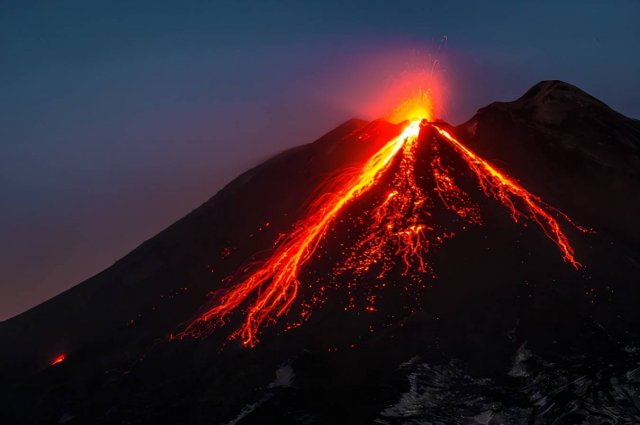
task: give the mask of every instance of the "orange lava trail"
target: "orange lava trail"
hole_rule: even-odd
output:
[[[416,153],[418,145],[418,137],[407,140],[399,154],[401,156],[397,171],[391,182],[392,190],[388,192],[385,198],[370,214],[372,219],[365,232],[367,236],[357,243],[345,263],[336,269],[340,272],[351,271],[357,276],[361,276],[376,264],[381,268],[377,277],[382,278],[396,264],[388,258],[396,258],[401,259],[403,268],[402,275],[406,275],[414,264],[419,272],[427,272],[427,266],[423,258],[429,248],[429,240],[424,233],[432,230],[420,219],[424,214],[427,195],[417,182],[415,176]]]
[[[481,224],[481,216],[479,206],[472,200],[470,196],[457,185],[453,176],[453,170],[443,164],[439,156],[436,154],[431,162],[432,172],[434,179],[435,190],[443,206],[447,209],[455,212],[461,219],[470,224]]]
[[[203,314],[188,326],[178,337],[189,335],[198,336],[211,321],[215,324],[223,324],[225,317],[251,296],[256,295],[248,309],[244,323],[233,335],[240,337],[244,345],[254,346],[258,340],[257,333],[261,326],[272,323],[280,316],[286,313],[296,298],[299,287],[298,275],[302,266],[309,261],[331,224],[348,203],[373,187],[395,156],[403,147],[408,140],[415,140],[420,133],[420,121],[413,121],[403,130],[401,134],[387,143],[365,163],[361,170],[355,175],[351,175],[340,185],[338,190],[320,198],[310,206],[308,214],[304,219],[295,224],[293,229],[275,249],[272,255],[245,279],[236,284],[222,296],[218,304]]]
[[[62,363],[66,358],[66,355],[64,354],[59,354],[50,364],[51,366]]]
[[[445,138],[461,155],[478,179],[481,187],[486,194],[496,199],[509,209],[515,222],[519,222],[521,218],[532,219],[541,227],[546,236],[556,244],[562,253],[564,261],[570,263],[576,270],[582,266],[575,258],[574,251],[558,222],[547,210],[552,210],[557,212],[571,224],[583,232],[587,230],[576,225],[566,215],[547,205],[537,196],[533,195],[512,179],[481,158],[464,145],[448,131],[437,126],[433,125],[437,132]],[[517,201],[519,200],[523,202],[528,211],[524,211],[518,208]]]

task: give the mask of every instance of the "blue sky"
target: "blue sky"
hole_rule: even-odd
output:
[[[100,1],[7,1],[0,3],[0,241],[0,321],[43,301],[99,271],[209,198],[236,174],[287,147],[311,141],[350,117],[375,118],[380,111],[367,107],[405,73],[439,59],[438,71],[447,82],[446,103],[441,111],[444,118],[459,124],[490,101],[514,99],[542,79],[560,79],[576,84],[626,115],[640,118],[639,1],[569,2],[345,1],[297,2],[170,2],[141,0],[136,2]]]

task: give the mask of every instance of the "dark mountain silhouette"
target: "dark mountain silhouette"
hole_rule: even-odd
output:
[[[197,209],[96,276],[26,312],[0,324],[0,422],[5,423],[83,423],[277,424],[562,423],[636,423],[640,420],[640,285],[640,199],[640,122],[621,115],[572,85],[557,81],[540,82],[515,102],[490,104],[457,128],[441,122],[475,151],[582,225],[595,229],[595,235],[565,228],[583,268],[577,271],[564,262],[557,248],[535,225],[521,226],[498,202],[484,195],[464,163],[437,133],[423,131],[416,173],[427,194],[434,193],[428,158],[436,151],[457,173],[458,182],[482,210],[483,224],[462,229],[461,221],[447,210],[434,208],[429,219],[458,234],[426,256],[435,276],[425,273],[423,285],[411,284],[399,269],[390,270],[373,313],[344,307],[352,296],[357,304],[368,296],[371,283],[379,281],[373,271],[360,277],[358,284],[346,289],[352,277],[332,273],[346,246],[367,229],[358,219],[373,201],[382,196],[392,175],[349,206],[301,277],[301,300],[313,297],[317,282],[329,282],[325,301],[302,326],[287,331],[285,321],[265,328],[255,349],[226,338],[243,317],[236,315],[206,338],[169,340],[232,283],[226,279],[253,258],[265,258],[280,233],[288,231],[326,178],[366,160],[401,129],[384,121],[350,120],[313,143],[291,149],[246,172]],[[66,360],[51,367],[52,360],[64,352]],[[295,305],[287,315],[297,318],[301,306]]]

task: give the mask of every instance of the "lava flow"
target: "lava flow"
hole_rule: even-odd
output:
[[[587,230],[576,225],[569,217],[543,202],[540,197],[532,194],[515,181],[469,149],[448,130],[426,119],[408,121],[401,134],[388,142],[356,171],[346,171],[334,178],[330,185],[334,190],[319,197],[310,204],[306,216],[294,225],[292,231],[279,241],[271,255],[264,262],[248,265],[249,275],[239,279],[232,278],[232,285],[217,301],[215,305],[188,325],[177,337],[201,336],[222,325],[230,314],[241,309],[245,310],[243,324],[231,334],[241,339],[243,345],[254,346],[258,341],[258,334],[263,326],[273,324],[290,310],[299,293],[300,285],[299,276],[302,268],[309,263],[318,247],[346,207],[376,186],[391,169],[395,170],[383,199],[367,211],[365,235],[352,246],[346,259],[337,268],[338,273],[348,272],[357,277],[376,267],[377,276],[382,277],[398,264],[404,277],[410,271],[424,275],[430,268],[425,256],[434,247],[441,245],[456,234],[430,222],[431,212],[436,202],[469,224],[481,224],[480,208],[456,182],[451,167],[443,164],[435,144],[431,150],[430,168],[434,184],[434,196],[429,196],[416,178],[416,165],[418,161],[418,147],[422,140],[438,140],[449,144],[470,170],[484,194],[500,202],[509,212],[515,223],[530,221],[537,223],[547,237],[556,244],[565,262],[577,269],[581,266],[557,219],[563,220],[581,231]],[[421,137],[421,131],[428,131],[434,135],[430,138]],[[306,311],[301,319],[306,319],[310,313]]]
[[[66,359],[66,355],[65,354],[61,354],[54,358],[50,364],[51,366],[56,365],[61,363]]]
[[[242,303],[251,295],[258,291],[257,297],[249,307],[244,324],[234,335],[240,337],[245,345],[253,346],[257,341],[257,332],[263,324],[273,322],[280,316],[286,313],[296,298],[299,287],[298,275],[301,267],[309,261],[331,224],[348,203],[370,189],[377,181],[406,142],[416,140],[420,131],[420,121],[414,121],[409,124],[401,134],[387,143],[365,163],[359,172],[354,175],[340,175],[336,177],[338,190],[321,197],[311,204],[307,217],[295,224],[292,232],[285,237],[276,248],[273,254],[247,278],[239,282],[221,298],[218,304],[199,317],[184,330],[181,335],[199,335],[202,330],[202,324],[214,320],[219,323],[224,323],[225,317]]]
[[[572,225],[582,231],[587,233],[587,229],[577,225],[566,215],[544,203],[540,197],[533,195],[512,179],[481,158],[464,145],[447,130],[434,126],[438,133],[453,145],[475,174],[484,193],[495,198],[508,208],[514,221],[518,223],[522,219],[529,219],[535,221],[542,229],[547,237],[557,245],[563,255],[563,259],[577,269],[581,266],[575,258],[573,249],[566,236],[562,231],[558,222],[552,215],[552,211],[561,216]],[[526,211],[518,207],[518,200],[525,204]]]

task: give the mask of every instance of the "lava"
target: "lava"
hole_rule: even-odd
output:
[[[50,366],[51,366],[62,363],[66,358],[66,356],[65,354],[61,354],[54,358],[50,364]]]
[[[356,171],[346,171],[334,178],[329,185],[333,190],[318,197],[311,203],[304,218],[295,223],[291,231],[278,240],[272,253],[265,261],[251,264],[241,270],[244,275],[231,277],[231,287],[219,297],[214,306],[191,322],[177,337],[202,336],[225,323],[229,315],[239,310],[244,310],[243,324],[230,335],[240,339],[245,346],[254,346],[258,341],[258,335],[262,327],[273,324],[290,310],[299,294],[301,269],[310,262],[319,246],[345,208],[377,185],[392,167],[396,172],[390,178],[384,197],[365,212],[363,236],[348,249],[346,259],[336,267],[337,273],[349,273],[356,278],[372,271],[381,279],[396,266],[400,267],[402,276],[412,273],[422,277],[431,270],[426,258],[429,251],[456,235],[431,220],[435,204],[454,213],[464,224],[481,225],[481,209],[456,182],[452,166],[444,164],[438,152],[438,143],[448,144],[470,169],[483,193],[503,205],[516,223],[535,222],[558,248],[564,261],[576,269],[581,268],[573,249],[558,220],[562,220],[582,231],[587,230],[576,225],[568,216],[552,207],[467,147],[448,130],[428,118],[409,120],[401,134],[389,141]],[[417,179],[418,147],[423,140],[432,144],[430,166],[434,193],[427,192]],[[311,301],[302,301],[301,322],[309,318],[311,308],[320,298],[312,297]],[[370,295],[366,311],[374,311],[375,295]],[[421,130],[429,133],[430,137],[421,137]],[[298,321],[287,329],[300,326]],[[427,114],[428,107],[419,111]]]
[[[409,96],[396,107],[388,118],[390,122],[417,121],[424,119],[430,121],[434,119],[434,106],[432,100],[432,95],[430,91],[419,89]]]
[[[413,121],[407,125],[401,134],[387,143],[367,161],[357,173],[337,176],[333,187],[339,187],[336,191],[320,197],[311,204],[306,217],[294,225],[293,230],[281,240],[270,258],[260,265],[246,278],[238,282],[226,293],[222,296],[218,304],[192,322],[179,336],[197,336],[208,330],[208,324],[213,321],[217,324],[223,324],[226,317],[250,296],[257,292],[256,297],[248,308],[244,323],[233,335],[241,338],[243,344],[253,346],[258,341],[257,336],[258,330],[265,324],[274,323],[276,319],[286,313],[297,296],[299,288],[298,277],[301,267],[308,262],[335,219],[348,203],[373,187],[397,154],[409,140],[414,141],[418,137],[420,130],[420,121]]]
[[[350,250],[350,254],[345,262],[335,269],[338,274],[349,274],[359,279],[374,269],[377,278],[384,278],[397,264],[401,266],[401,275],[406,276],[413,270],[417,283],[423,283],[422,274],[428,272],[433,276],[433,271],[424,259],[430,250],[440,245],[447,239],[454,237],[454,233],[440,226],[432,218],[432,212],[438,199],[444,209],[452,211],[468,224],[480,224],[480,209],[467,194],[458,187],[453,177],[453,170],[443,165],[438,154],[438,143],[432,143],[429,147],[432,153],[431,168],[433,174],[434,190],[439,197],[428,196],[423,187],[416,179],[417,152],[419,140],[429,141],[428,137],[407,141],[398,155],[401,156],[397,170],[390,184],[391,189],[383,200],[369,212],[365,212],[367,225],[362,237]],[[433,128],[433,124],[422,120],[423,126]]]
[[[427,267],[424,261],[424,256],[428,249],[429,240],[424,233],[432,230],[422,220],[422,212],[428,197],[415,178],[416,151],[418,146],[418,137],[408,138],[399,152],[400,158],[398,170],[393,177],[391,184],[392,188],[381,203],[370,213],[370,223],[365,237],[357,243],[350,256],[338,271],[352,271],[357,275],[363,275],[374,265],[379,264],[383,266],[377,277],[383,277],[393,267],[394,262],[384,261],[388,258],[401,258],[404,269],[402,274],[406,275],[414,264],[419,272],[425,272]]]
[[[587,232],[585,228],[578,226],[569,219],[567,215],[559,212],[542,201],[540,197],[532,194],[525,189],[514,180],[474,153],[448,131],[437,126],[433,127],[457,150],[477,177],[479,183],[485,194],[494,198],[503,204],[509,210],[514,221],[518,222],[525,218],[536,222],[542,229],[546,236],[556,244],[562,253],[564,261],[570,263],[575,269],[579,269],[581,265],[575,258],[574,251],[556,219],[552,215],[552,211],[557,213],[575,227],[582,231]],[[519,201],[524,205],[524,209],[519,206]]]

